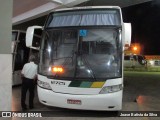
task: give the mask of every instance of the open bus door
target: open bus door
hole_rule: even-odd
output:
[[[35,55],[35,56],[37,59],[37,64],[38,62],[38,56],[39,52],[38,50],[34,50],[27,47],[26,46],[26,33],[25,31],[17,30],[13,30],[12,33],[12,53],[13,57],[12,62],[12,75],[13,73],[12,83],[13,87],[14,85],[18,85],[22,83],[21,76],[21,71],[25,63],[27,63],[29,59],[29,57],[31,54]],[[40,36],[33,33],[33,38],[35,42],[34,44],[38,45],[38,43],[40,40],[41,37]],[[37,40],[38,42],[36,42]]]

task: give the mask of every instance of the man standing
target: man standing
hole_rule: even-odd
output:
[[[32,109],[34,108],[33,102],[34,96],[34,91],[37,75],[37,65],[35,63],[35,56],[31,55],[29,59],[30,62],[25,64],[23,68],[21,73],[22,75],[22,84],[21,99],[21,104],[22,110],[27,110],[27,107],[25,103],[26,98],[26,94],[29,89],[29,108]]]

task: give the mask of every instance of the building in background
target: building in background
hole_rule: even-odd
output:
[[[127,55],[135,54],[138,55],[142,55],[143,54],[142,51],[142,45],[139,44],[141,43],[132,43],[129,48],[124,51],[124,54]]]

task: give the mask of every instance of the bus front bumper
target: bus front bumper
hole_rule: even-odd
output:
[[[39,101],[43,104],[49,106],[59,107],[63,108],[87,110],[92,110],[113,111],[117,111],[122,109],[122,90],[117,92],[105,94],[91,95],[74,95],[70,94],[56,93],[51,90],[44,89],[38,86],[37,86]]]

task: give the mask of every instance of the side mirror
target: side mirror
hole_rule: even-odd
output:
[[[35,34],[35,30],[40,29],[38,30],[42,30],[42,26],[30,26],[32,27],[28,27],[26,34],[26,46],[33,49],[37,49],[38,51],[39,47],[40,43],[39,45],[41,37]]]
[[[122,27],[123,31],[122,35],[123,39],[123,45],[125,49],[128,49],[130,47],[131,41],[131,23],[124,23],[123,25],[123,29]]]

